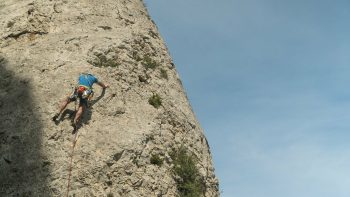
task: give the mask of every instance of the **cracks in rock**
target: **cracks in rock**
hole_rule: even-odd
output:
[[[121,159],[125,151],[126,150],[118,150],[117,152],[110,156],[112,158],[107,161],[106,162],[107,166],[110,167]]]
[[[6,40],[9,39],[13,39],[17,40],[19,38],[27,35],[29,39],[29,40],[33,40],[36,34],[37,35],[43,35],[48,34],[48,27],[50,22],[52,18],[52,13],[50,14],[39,11],[38,7],[36,7],[34,3],[32,4],[31,4],[25,15],[16,17],[11,21],[7,24],[7,28],[9,28],[13,31],[6,36],[2,38]]]
[[[16,40],[20,37],[24,35],[25,35],[29,34],[30,36],[37,35],[43,35],[47,34],[47,32],[37,31],[31,31],[25,30],[23,31],[22,31],[18,33],[12,33],[5,37],[4,38],[5,40],[11,38],[16,39]]]
[[[124,152],[124,150],[123,150],[119,152],[118,152],[113,155],[113,160],[117,162],[122,156]]]
[[[102,28],[104,30],[111,30],[112,28],[108,26],[98,26],[98,28]]]
[[[59,6],[61,5],[56,2],[53,7],[54,12],[56,13],[60,13],[63,11],[61,10],[60,10],[58,6]]]
[[[129,19],[122,16],[121,12],[118,7],[118,6],[114,8],[115,10],[116,8],[118,16],[117,19],[124,21],[124,25],[128,26],[129,25],[135,24],[135,21],[133,21]],[[128,7],[126,7],[128,13],[129,12],[130,12]]]
[[[63,131],[64,130],[59,130],[61,131],[58,131],[51,135],[51,136],[47,139],[56,141],[60,138],[61,138]]]
[[[60,64],[53,69],[54,70],[56,70],[61,67],[67,64],[63,63],[62,63]]]
[[[80,41],[81,39],[85,39],[89,37],[87,36],[78,36],[80,37],[76,37],[70,38],[66,40],[65,39],[65,44],[68,44],[72,41],[76,41],[74,40]]]

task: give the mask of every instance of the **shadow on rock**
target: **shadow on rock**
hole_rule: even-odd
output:
[[[11,71],[6,68],[16,67],[8,64],[7,59],[0,56],[0,196],[46,196],[50,193],[47,185],[46,178],[49,174],[49,169],[50,162],[42,158],[41,148],[42,126],[36,112],[36,105],[33,100],[33,96],[31,92],[31,85],[29,80],[18,77]]]
[[[106,90],[104,88],[101,93],[97,98],[92,100],[91,102],[90,100],[89,107],[88,106],[82,116],[81,120],[81,124],[89,124],[90,119],[91,121],[92,114],[92,110],[93,106],[99,102],[105,95]]]
[[[69,109],[65,109],[62,113],[59,119],[58,119],[54,121],[57,126],[60,122],[61,122],[67,119],[71,120],[71,123],[74,119],[74,118],[76,111],[74,110]]]
[[[89,106],[85,108],[85,110],[81,118],[81,120],[80,125],[87,124],[89,124],[90,119],[91,121],[92,114],[92,110],[91,110],[94,105],[102,99],[105,95],[106,90],[104,89],[103,89],[100,95],[95,99],[89,102]],[[65,120],[68,119],[73,123],[74,118],[76,113],[76,110],[77,106],[75,106],[75,110],[67,109],[64,110],[61,115],[60,118],[54,121],[56,125]],[[75,105],[77,105],[77,104],[73,102],[75,101],[71,102]],[[73,131],[73,135],[75,132],[77,131]],[[79,130],[79,127],[78,128]]]

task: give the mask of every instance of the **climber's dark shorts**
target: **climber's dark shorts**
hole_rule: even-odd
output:
[[[76,89],[73,91],[72,92],[68,99],[69,102],[76,101],[78,100],[79,101],[79,105],[85,105],[83,106],[88,107],[88,99],[84,99],[80,96],[82,95],[79,95]]]

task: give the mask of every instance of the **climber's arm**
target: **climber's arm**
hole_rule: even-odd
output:
[[[102,82],[97,82],[97,84],[103,88],[104,88],[104,89],[109,87],[109,85]]]

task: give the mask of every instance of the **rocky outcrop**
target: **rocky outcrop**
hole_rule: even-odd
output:
[[[218,196],[218,182],[215,175],[208,143],[191,108],[174,65],[154,23],[150,18],[142,1],[116,0],[95,1],[91,0],[57,0],[53,1],[33,0],[9,0],[0,2],[0,196],[67,196],[67,184],[70,176],[70,189],[69,196],[180,196],[195,189],[198,196]],[[111,85],[105,92],[99,86],[95,87],[95,95],[91,102],[91,107],[85,111],[77,135],[73,135],[69,120],[74,116],[75,104],[71,103],[56,124],[50,119],[57,111],[59,102],[70,92],[80,72],[93,73],[102,81]],[[185,164],[179,163],[178,150],[186,150],[187,158]],[[182,177],[179,171],[194,174],[193,179]],[[193,171],[180,171],[187,166]],[[196,182],[188,185],[186,180]],[[189,188],[183,187],[184,182]]]

